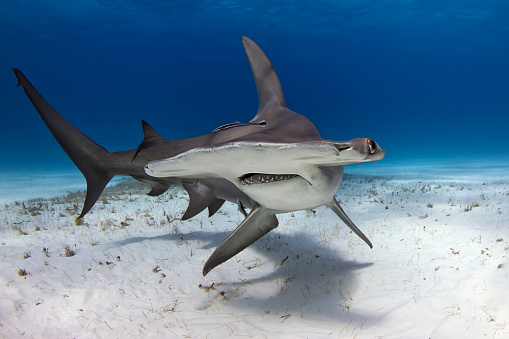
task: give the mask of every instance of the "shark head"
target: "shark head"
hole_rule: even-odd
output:
[[[348,142],[318,142],[298,143],[283,145],[259,144],[254,156],[261,155],[254,166],[247,168],[240,166],[238,171],[228,178],[245,193],[261,204],[279,211],[290,211],[316,207],[328,203],[337,190],[343,176],[343,165],[353,163],[379,160],[384,157],[385,152],[371,139],[355,139]],[[306,196],[306,199],[302,199],[302,195]]]
[[[361,138],[343,142],[321,140],[298,142],[269,142],[245,140],[192,149],[167,159],[152,161],[145,166],[146,173],[152,177],[226,178],[262,206],[280,212],[286,212],[316,207],[329,202],[339,187],[343,172],[342,165],[383,159],[385,153],[372,139]]]

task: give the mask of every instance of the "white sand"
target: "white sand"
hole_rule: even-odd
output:
[[[211,219],[203,213],[187,222],[178,221],[187,206],[187,194],[176,187],[156,199],[143,195],[138,185],[121,186],[106,193],[85,218],[85,226],[74,226],[74,220],[82,206],[83,196],[2,204],[0,208],[0,336],[7,338],[26,337],[69,338],[176,337],[222,338],[226,337],[315,338],[509,338],[509,219],[509,181],[500,170],[499,175],[465,171],[464,177],[433,179],[426,177],[396,176],[392,178],[346,177],[337,194],[343,208],[375,245],[372,251],[327,208],[278,215],[280,227],[203,278],[201,272],[204,263],[213,250],[243,218],[234,205],[228,203]],[[64,250],[67,246],[77,254],[67,257]],[[26,270],[27,276],[19,276],[20,270]]]

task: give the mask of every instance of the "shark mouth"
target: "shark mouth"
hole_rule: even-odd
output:
[[[264,174],[254,173],[250,173],[245,175],[240,178],[240,184],[243,185],[261,184],[274,182],[288,180],[299,176],[295,174]]]

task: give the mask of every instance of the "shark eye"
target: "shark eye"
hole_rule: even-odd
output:
[[[377,149],[377,145],[376,144],[373,140],[369,139],[367,139],[367,141],[369,148],[370,154],[371,154],[375,153]]]

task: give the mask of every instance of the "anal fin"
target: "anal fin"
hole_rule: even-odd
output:
[[[260,238],[278,226],[278,221],[274,211],[265,208],[261,206],[257,205],[244,220],[235,230],[212,254],[207,261],[203,269],[203,274],[204,276],[209,273],[212,269],[239,253]]]

